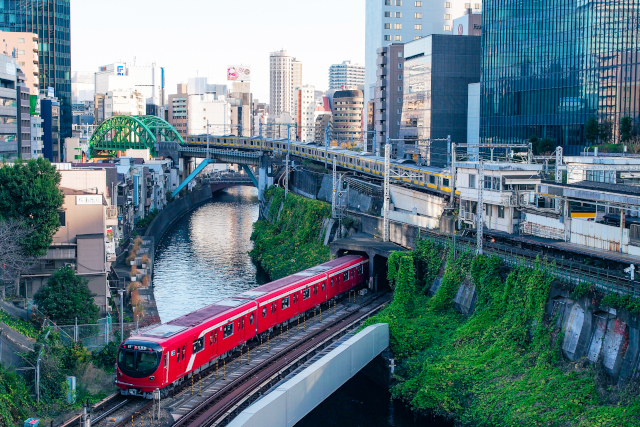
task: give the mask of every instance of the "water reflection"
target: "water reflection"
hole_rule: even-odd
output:
[[[258,218],[258,197],[257,189],[248,187],[234,187],[215,194],[212,202],[205,204],[182,218],[167,232],[157,248],[154,270],[154,292],[161,320],[166,322],[228,296],[250,289],[267,281],[264,273],[256,268],[247,253],[253,248],[250,239],[253,224]]]

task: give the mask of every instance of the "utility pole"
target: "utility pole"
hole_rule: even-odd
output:
[[[484,177],[484,162],[481,158],[479,161],[478,195],[477,216],[478,223],[477,224],[477,254],[482,256],[483,252],[483,220],[484,212],[483,199]]]
[[[290,148],[290,124],[287,124],[287,146],[286,163],[285,184],[285,200],[287,196],[289,188],[289,176]]]
[[[336,214],[336,203],[337,181],[337,177],[336,160],[334,156],[332,163],[333,163],[333,183],[332,204],[332,218],[334,218],[335,220]]]
[[[390,160],[391,146],[387,137],[387,142],[385,145],[384,182],[384,228],[383,241],[388,243],[389,239],[389,227],[390,193]]]
[[[121,342],[124,341],[123,321],[123,299],[124,289],[118,289],[118,291],[120,298],[120,322]]]
[[[329,129],[328,124],[325,128],[325,170],[327,167],[327,163],[329,140]],[[334,168],[335,170],[335,165]]]

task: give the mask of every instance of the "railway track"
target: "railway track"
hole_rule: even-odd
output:
[[[177,427],[190,426],[216,426],[221,424],[243,407],[247,405],[253,395],[267,387],[275,380],[286,374],[293,368],[327,346],[383,307],[389,299],[383,294],[354,307],[334,320],[329,324],[302,339],[291,344],[261,363],[243,374],[216,393],[205,400],[188,413],[176,421],[173,425]]]
[[[96,423],[104,419],[133,401],[132,398],[121,396],[120,393],[114,393],[96,404],[92,408],[92,413],[91,415],[92,423]],[[81,425],[81,414],[80,414],[63,422],[59,427],[73,427]]]

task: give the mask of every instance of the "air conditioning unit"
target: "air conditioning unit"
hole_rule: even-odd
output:
[[[64,263],[64,267],[66,268],[70,268],[75,270],[76,264],[74,263]]]

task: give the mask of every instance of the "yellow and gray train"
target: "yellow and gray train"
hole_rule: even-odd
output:
[[[356,152],[335,147],[328,147],[303,143],[296,141],[291,141],[289,145],[292,155],[321,162],[325,162],[325,152],[330,163],[335,156],[337,165],[343,168],[357,171],[363,174],[381,178],[384,176],[384,157],[377,156],[370,153]],[[390,162],[391,174],[390,179],[397,182],[401,181],[406,184],[448,196],[451,194],[450,181],[450,169],[430,166],[418,166],[412,161],[393,159]],[[258,137],[214,136],[209,136],[209,143],[211,148],[226,148],[244,150],[256,150],[286,154],[288,144],[286,139],[266,139]],[[207,135],[200,136],[189,136],[184,139],[187,146],[207,147]]]

